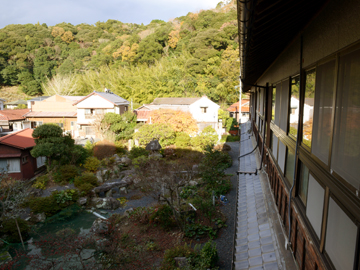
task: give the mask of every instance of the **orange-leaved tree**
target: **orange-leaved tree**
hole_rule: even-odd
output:
[[[196,121],[192,116],[190,112],[185,112],[177,110],[167,109],[158,109],[160,110],[156,110],[152,111],[151,116],[151,122],[154,123],[166,123],[170,125],[176,133],[177,132],[183,132],[187,133],[191,135],[197,133],[198,129],[196,122]]]

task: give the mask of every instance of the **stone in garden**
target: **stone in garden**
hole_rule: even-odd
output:
[[[198,172],[199,168],[200,167],[196,164],[192,166],[192,169],[194,172]]]
[[[38,223],[39,222],[44,222],[46,220],[46,216],[45,213],[38,213],[40,214],[36,214],[35,217]]]
[[[189,185],[191,186],[195,186],[198,185],[198,182],[191,180],[193,181],[189,181]]]
[[[186,257],[176,257],[174,258],[176,266],[180,268],[180,269],[185,268],[188,264]]]
[[[120,207],[120,202],[117,200],[111,197],[106,197],[108,198],[94,198],[93,197],[92,202],[95,206],[95,207],[99,209],[114,210]]]
[[[157,141],[159,140],[154,139],[148,143],[145,149],[149,151],[158,151],[162,148],[159,142]]]
[[[157,152],[154,152],[149,155],[150,157],[161,158],[163,157],[162,154],[161,154]]]
[[[119,193],[123,193],[127,194],[128,192],[127,193],[127,188],[126,187],[122,187],[120,188],[119,189]]]
[[[131,164],[131,159],[126,156],[124,156],[120,159],[120,163],[128,166],[129,165]]]
[[[81,205],[85,205],[87,202],[87,198],[85,197],[81,197],[80,199],[79,197],[78,203]]]
[[[105,195],[107,197],[112,197],[113,191],[112,193],[112,189],[111,189],[107,191]]]
[[[101,170],[99,170],[96,172],[96,176],[99,183],[103,183],[103,179]]]
[[[116,164],[117,163],[120,162],[121,158],[116,154],[114,154],[113,156],[115,159]]]
[[[121,180],[116,182],[111,182],[105,183],[102,185],[93,189],[95,193],[107,192],[109,190],[113,188],[125,187],[129,184],[123,180]]]
[[[92,228],[91,226],[90,232],[97,234],[104,234],[108,232],[109,228],[109,221],[101,218],[97,218],[93,223]]]
[[[126,210],[124,214],[127,218],[128,217],[130,213],[131,213],[135,210],[132,208],[130,208]]]

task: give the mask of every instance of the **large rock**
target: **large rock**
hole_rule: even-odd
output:
[[[108,220],[104,220],[104,219],[99,218],[94,221],[92,226],[90,230],[90,232],[97,234],[104,234],[108,232],[109,230],[109,226],[110,222]]]
[[[130,165],[132,161],[131,160],[131,159],[126,156],[124,156],[120,158],[120,163],[125,165],[128,166]]]
[[[120,207],[120,202],[117,200],[111,197],[107,197],[105,198],[93,198],[92,201],[93,205],[97,208],[99,209],[114,210]]]
[[[93,189],[93,190],[95,193],[106,192],[114,188],[118,188],[127,186],[129,182],[121,180],[120,181],[104,183],[104,184],[100,186]]]
[[[121,158],[116,154],[113,155],[113,156],[115,159],[115,163],[119,163],[121,160]]]
[[[82,197],[78,199],[78,203],[81,205],[85,205],[87,202],[87,198],[86,197]]]

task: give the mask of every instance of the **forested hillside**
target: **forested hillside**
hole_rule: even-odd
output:
[[[237,26],[235,1],[226,5],[221,3],[213,10],[206,10],[176,18],[168,22],[154,20],[148,25],[129,24],[114,20],[89,25],[85,23],[75,26],[68,23],[61,23],[54,26],[43,24],[9,25],[0,30],[0,84],[3,90],[5,86],[18,86],[27,95],[58,94],[86,95],[94,90],[102,91],[105,87],[110,89],[115,93],[129,100],[140,103],[151,102],[155,97],[180,96],[200,96],[205,94],[215,102],[231,103],[236,101],[237,97],[234,87],[238,82],[237,76],[239,71]]]

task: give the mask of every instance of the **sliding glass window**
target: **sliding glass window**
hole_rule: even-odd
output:
[[[312,135],[313,119],[315,91],[315,79],[316,73],[315,69],[313,69],[306,72],[305,96],[303,112],[303,142],[307,147],[311,148]]]
[[[300,104],[300,99],[299,101],[300,93],[300,76],[296,76],[292,78],[291,83],[291,94],[290,101],[289,122],[289,134],[295,137],[296,138],[297,137],[298,123]]]
[[[274,121],[275,119],[275,107],[276,101],[275,103],[276,99],[276,86],[273,86],[272,93],[272,116],[271,121]]]

